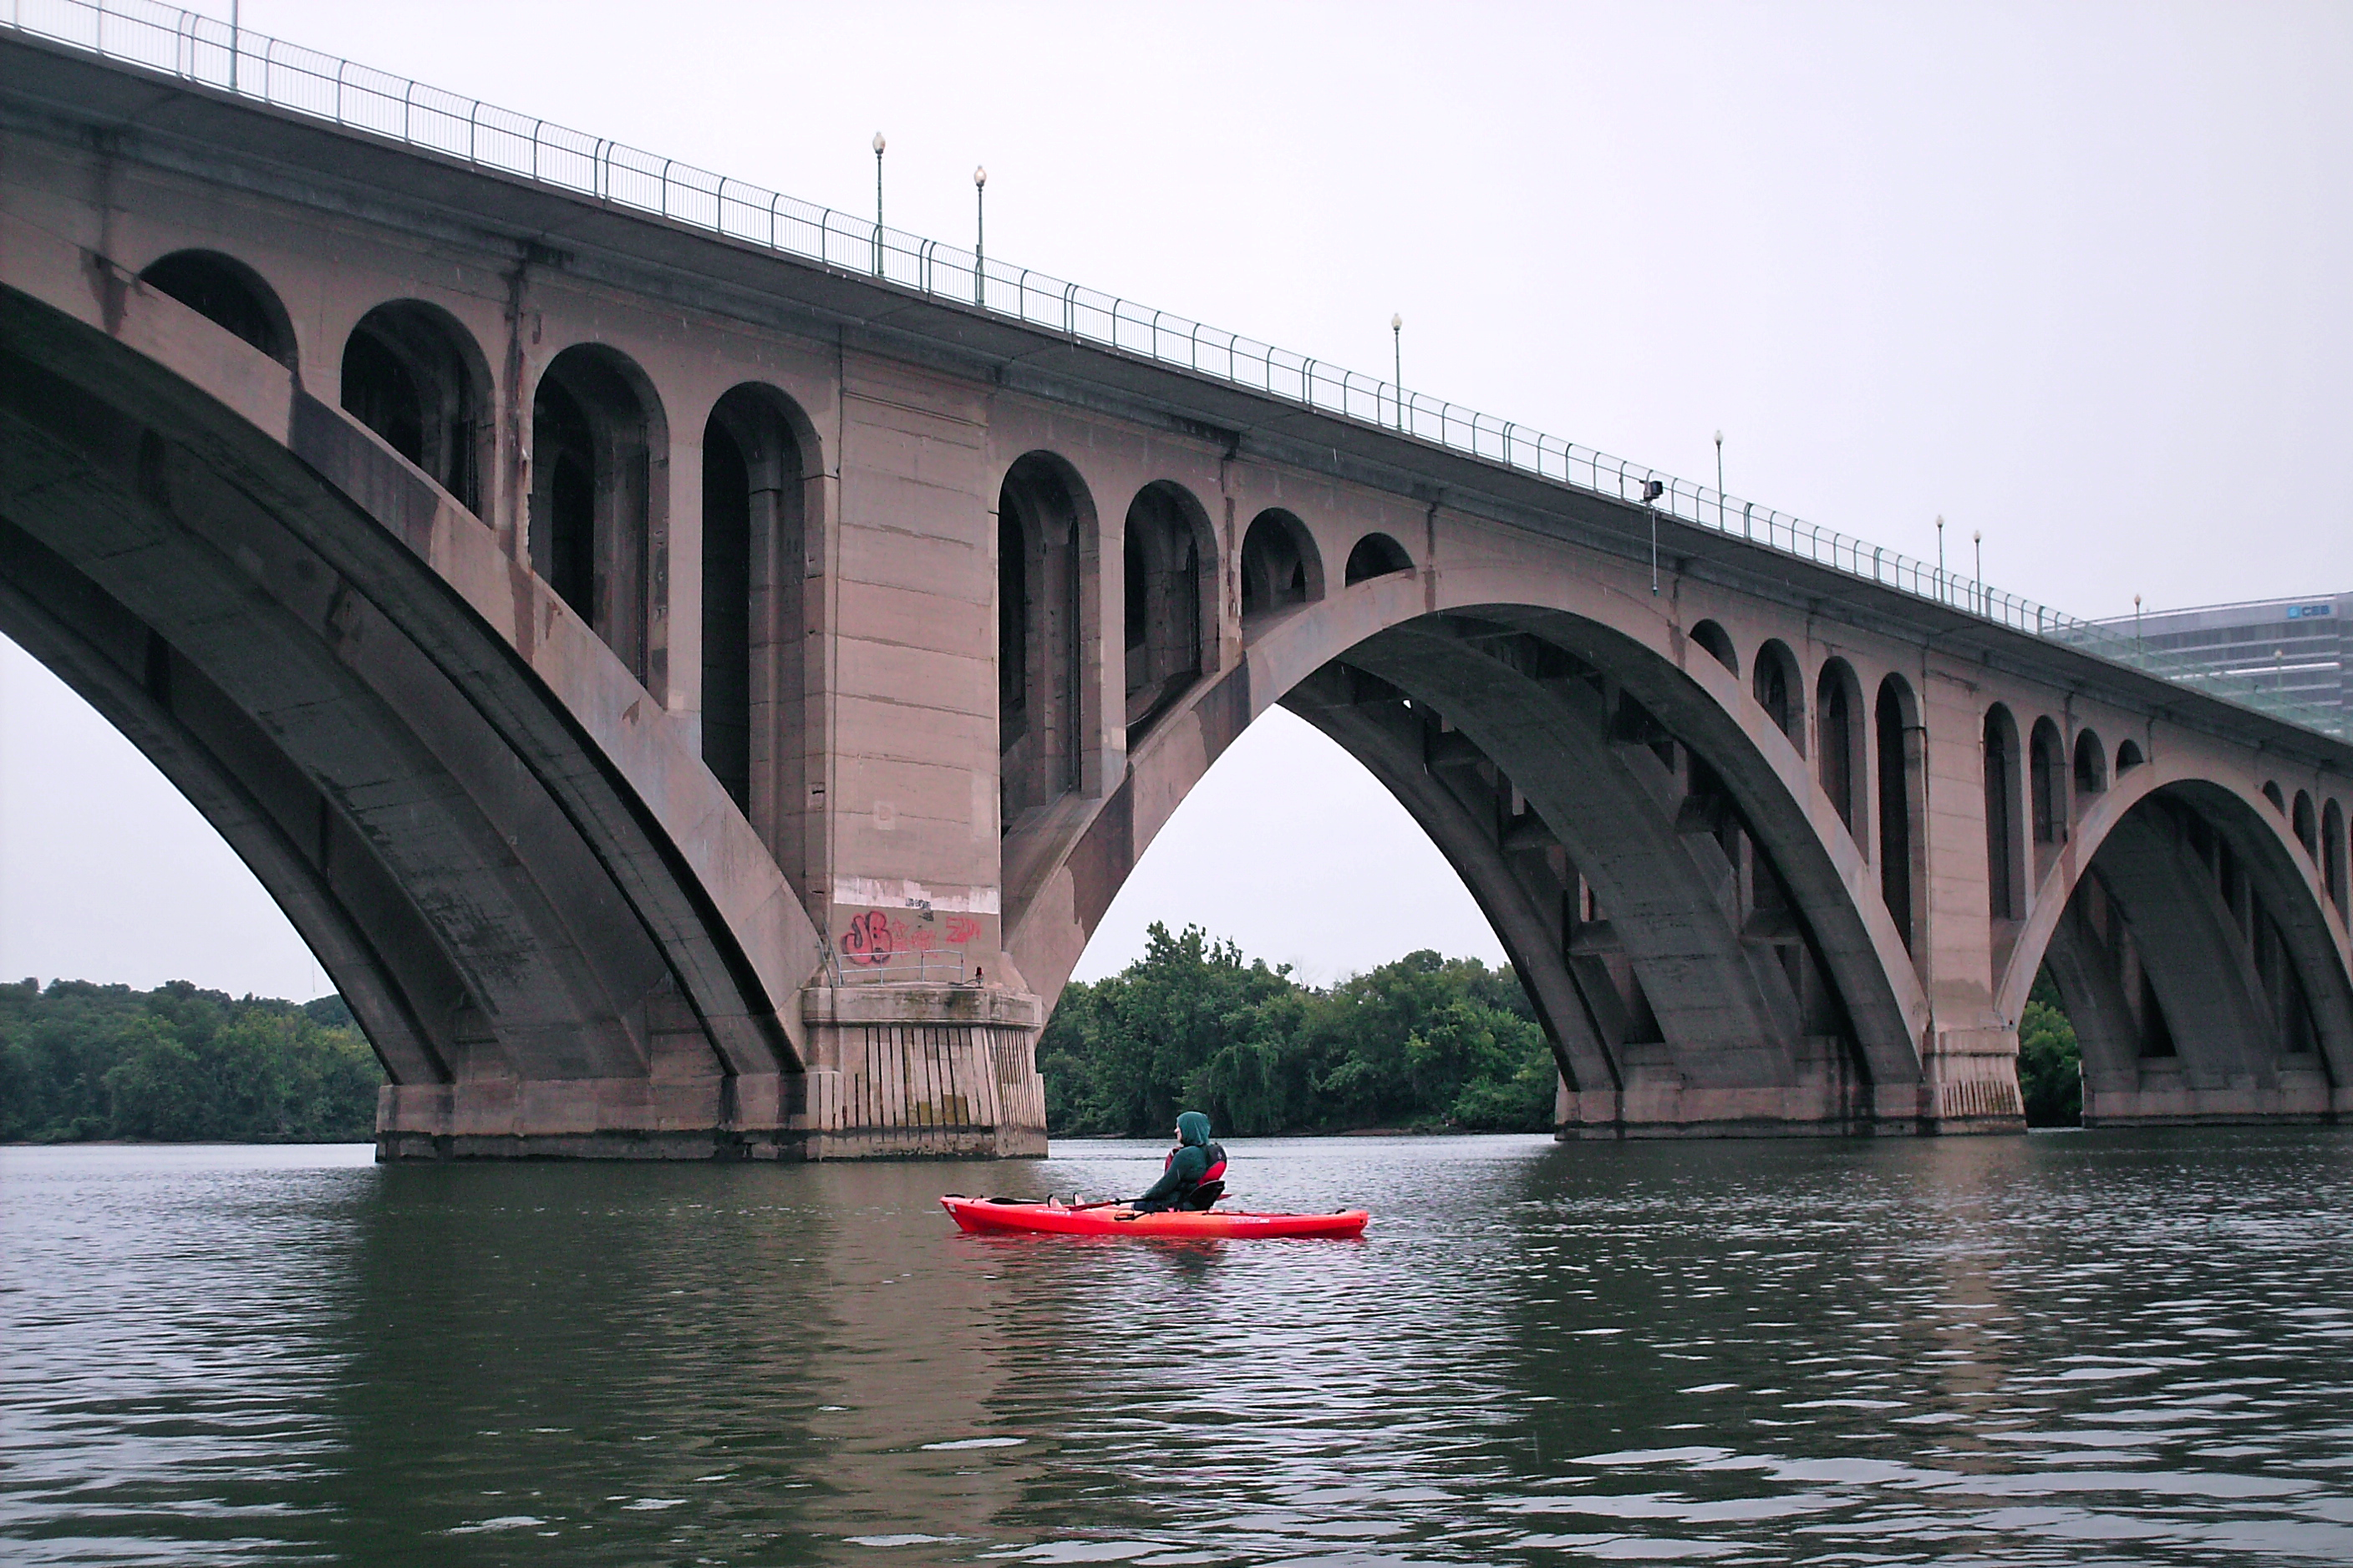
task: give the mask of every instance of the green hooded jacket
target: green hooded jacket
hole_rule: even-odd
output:
[[[1202,1111],[1187,1110],[1179,1115],[1176,1127],[1180,1142],[1169,1159],[1159,1181],[1134,1202],[1133,1207],[1141,1210],[1168,1207],[1180,1201],[1202,1182],[1213,1164],[1212,1128],[1209,1119]]]

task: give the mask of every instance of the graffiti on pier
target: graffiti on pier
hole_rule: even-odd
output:
[[[962,955],[972,951],[994,951],[999,905],[997,889],[927,885],[906,879],[837,879],[834,889],[836,946],[843,964],[871,970],[931,954]]]
[[[931,910],[869,910],[851,916],[838,942],[844,963],[862,966],[878,967],[891,963],[895,956],[965,949],[982,939],[985,929],[981,919],[963,914],[942,914]]]

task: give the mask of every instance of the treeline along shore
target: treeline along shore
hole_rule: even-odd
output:
[[[339,997],[304,1004],[248,996],[239,999],[176,981],[150,991],[60,979],[44,989],[29,980],[0,986],[0,1142],[57,1142],[105,1140],[239,1142],[362,1142],[373,1139],[381,1067]]]
[[[1165,1137],[1181,1109],[1202,1109],[1230,1135],[1335,1132],[1378,1127],[1476,1131],[1546,1131],[1551,1127],[1556,1065],[1513,971],[1423,951],[1318,989],[1191,926],[1176,934],[1155,923],[1144,956],[1115,975],[1066,988],[1039,1045],[1051,1134]],[[360,1142],[371,1140],[382,1069],[338,997],[301,1004],[205,991],[180,981],[147,992],[62,979],[44,988],[31,981],[0,986],[0,1142]],[[2080,1119],[2080,1084],[2074,1033],[2045,981],[2021,1019],[2021,1077],[2030,1123],[2067,1126]]]

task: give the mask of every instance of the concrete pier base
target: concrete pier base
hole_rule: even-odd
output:
[[[2289,1062],[2268,1075],[2269,1082],[2245,1073],[2237,1082],[2207,1080],[2179,1057],[2144,1058],[2130,1072],[2085,1072],[2082,1123],[2086,1127],[2218,1125],[2290,1122],[2325,1122],[2353,1119],[2353,1088],[2333,1086],[2318,1061]]]
[[[807,1157],[823,1159],[914,1157],[1043,1157],[1048,1151],[1043,1082],[1035,1064],[1035,1047],[1045,1019],[1040,999],[1023,993],[958,985],[869,984],[810,989],[802,995],[813,1065]]]
[[[802,996],[812,1061],[806,1073],[566,1080],[483,1079],[452,1084],[388,1085],[380,1091],[377,1155],[386,1162],[498,1158],[696,1160],[1043,1157],[1047,1152],[1043,1083],[1034,1060],[1045,1009],[1034,994],[972,986],[881,984],[808,990]]]
[[[1926,1063],[1922,1131],[1942,1134],[2014,1133],[2025,1131],[2023,1099],[2018,1079],[2019,1037],[2014,1029],[1940,1030],[1933,1037]]]

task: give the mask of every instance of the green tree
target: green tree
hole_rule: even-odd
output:
[[[2019,1075],[2027,1123],[2031,1126],[2080,1126],[2082,1116],[2081,1050],[2072,1023],[2060,1003],[2056,990],[2046,972],[2038,976],[2020,1024]]]
[[[1555,1068],[1548,1045],[1511,972],[1423,951],[1317,991],[1191,926],[1176,935],[1155,924],[1144,956],[1118,975],[1067,989],[1039,1044],[1051,1131],[1155,1136],[1167,1131],[1179,1109],[1203,1109],[1222,1130],[1244,1135],[1386,1125],[1451,1125],[1484,1130],[1547,1130],[1551,1121]]]
[[[168,1141],[218,1138],[214,1079],[206,1063],[186,1046],[165,1019],[152,1015],[134,1019],[119,1037],[121,1058],[101,1075],[108,1108],[108,1131],[111,1136]]]
[[[302,1005],[250,996],[236,999],[178,981],[149,992],[62,980],[45,989],[29,981],[0,987],[0,1138],[40,1142],[111,1138],[258,1142],[364,1140],[371,1136],[382,1069],[337,998]]]

